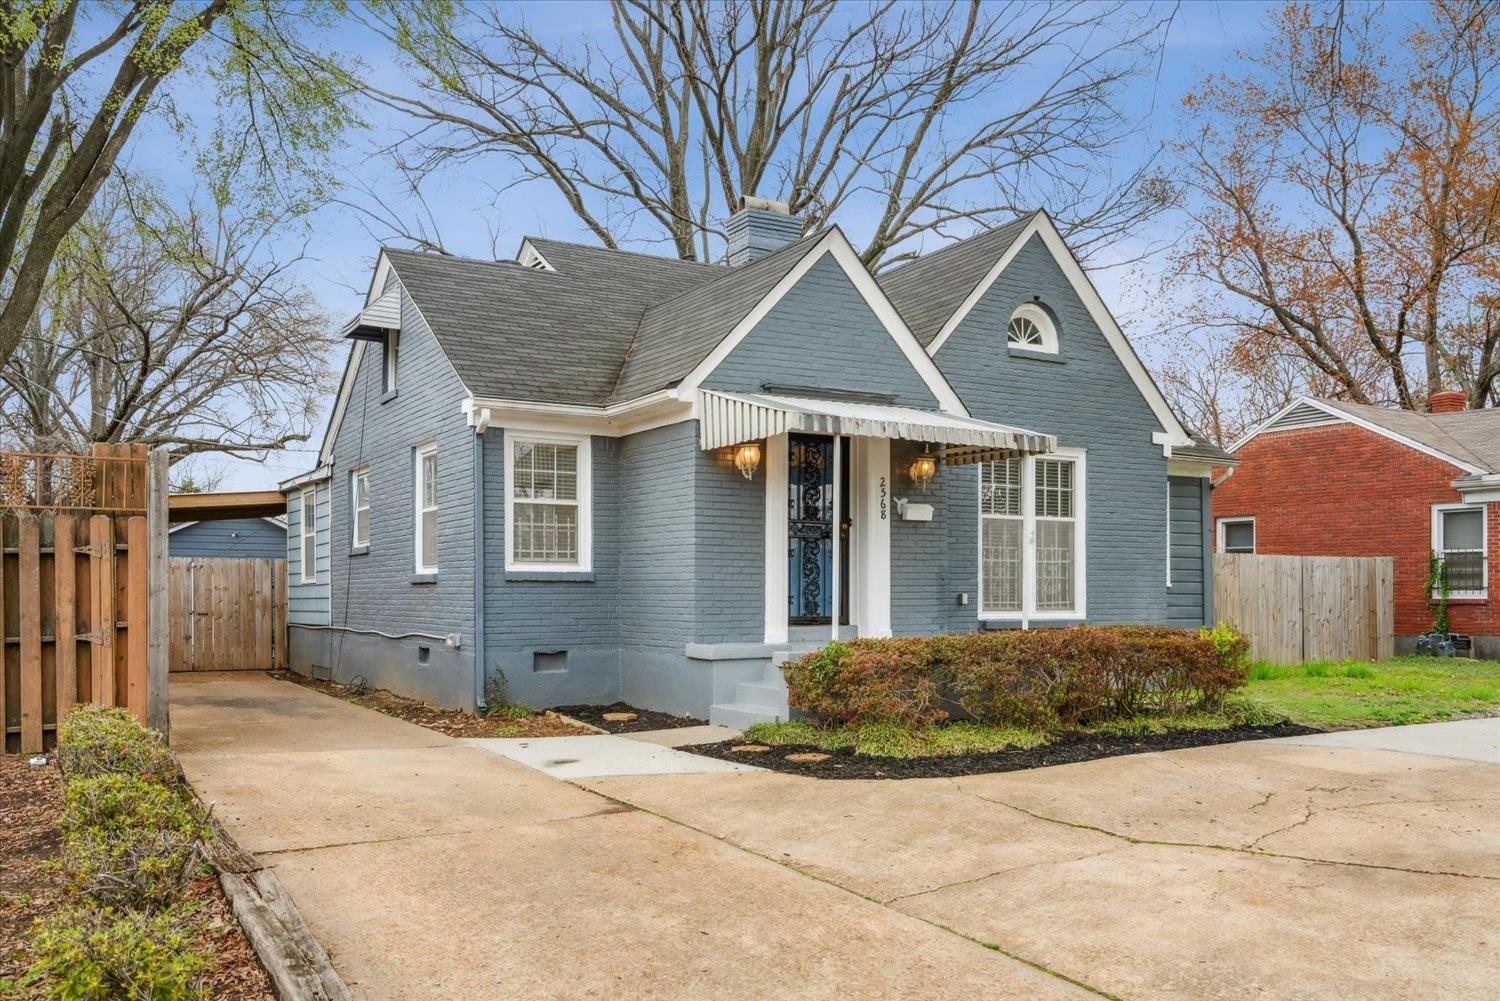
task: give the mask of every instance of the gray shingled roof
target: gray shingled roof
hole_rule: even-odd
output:
[[[1432,414],[1403,410],[1396,410],[1339,401],[1322,400],[1328,406],[1384,428],[1490,473],[1500,472],[1500,410],[1491,408],[1453,413]]]
[[[608,398],[620,373],[621,364],[647,303],[667,299],[731,273],[725,268],[533,238],[532,242],[557,272],[526,268],[514,262],[485,261],[386,248],[386,254],[468,390],[476,396],[554,403],[598,405]]]
[[[935,339],[944,325],[1035,216],[1028,215],[936,251],[878,276],[879,283],[924,347]]]
[[[1191,445],[1185,446],[1172,446],[1172,457],[1218,461],[1227,466],[1235,466],[1240,464],[1240,460],[1235,456],[1214,444],[1207,439],[1195,436]]]
[[[639,331],[623,364],[620,380],[608,402],[624,402],[664,389],[688,375],[773,288],[780,282],[828,231],[824,230],[806,237],[756,261],[724,272],[722,277],[650,307],[642,318]]]

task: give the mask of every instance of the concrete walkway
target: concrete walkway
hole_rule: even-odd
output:
[[[263,675],[173,676],[173,742],[190,781],[244,847],[274,867],[341,974],[361,997],[384,999],[591,998],[1087,998],[1083,989],[914,915],[897,911],[665,819],[440,735]]]

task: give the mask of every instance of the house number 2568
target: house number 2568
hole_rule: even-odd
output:
[[[887,480],[885,476],[881,476],[878,480],[879,496],[879,516],[880,520],[887,520]]]

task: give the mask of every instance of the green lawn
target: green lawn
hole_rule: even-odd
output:
[[[1398,657],[1378,662],[1314,663],[1292,668],[1261,664],[1251,666],[1247,688],[1229,698],[1221,711],[1170,717],[1153,716],[1107,723],[1089,730],[1100,735],[1142,736],[1184,729],[1217,729],[1244,724],[1265,725],[1289,721],[1322,728],[1354,728],[1436,721],[1500,710],[1500,663],[1424,657]],[[1034,729],[961,722],[914,729],[881,722],[842,728],[821,727],[806,721],[755,724],[744,731],[746,740],[773,745],[812,745],[828,750],[851,748],[863,755],[906,758],[1035,747],[1060,734]]]
[[[1269,710],[1306,725],[1324,727],[1363,727],[1436,721],[1474,714],[1500,711],[1500,663],[1452,658],[1446,659],[1410,656],[1375,662],[1311,663],[1293,668],[1261,664],[1252,666],[1244,697]]]

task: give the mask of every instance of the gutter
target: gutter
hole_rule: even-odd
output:
[[[480,428],[473,438],[474,502],[474,631],[474,697],[476,710],[482,715],[487,708],[485,697],[485,590],[484,479],[484,428]],[[488,425],[488,414],[483,422]]]

